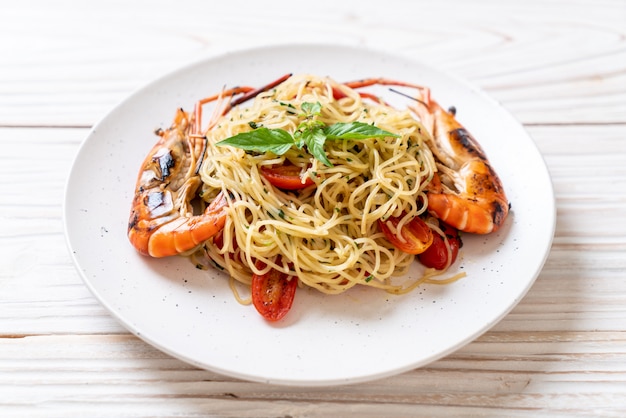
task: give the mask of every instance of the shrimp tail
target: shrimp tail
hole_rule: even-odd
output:
[[[152,234],[148,243],[148,254],[153,257],[165,257],[179,254],[192,249],[214,236],[223,229],[226,221],[226,210],[227,202],[222,193],[219,194],[207,208],[203,214],[199,216],[187,217],[180,217],[170,222],[163,225]]]

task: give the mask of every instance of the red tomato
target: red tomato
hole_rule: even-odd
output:
[[[253,303],[258,312],[268,321],[277,321],[284,317],[291,308],[294,298],[297,285],[297,279],[286,274],[271,268],[269,272],[263,275],[253,274],[251,290]],[[256,261],[256,267],[262,270],[266,265],[261,261]]]
[[[395,247],[409,254],[419,254],[425,251],[432,243],[434,234],[428,225],[419,217],[414,218],[402,227],[400,234],[404,240],[400,240],[392,230],[388,227],[387,222],[391,222],[396,229],[402,217],[391,217],[386,221],[379,220],[379,225],[385,236]]]
[[[435,233],[432,245],[424,252],[418,255],[418,258],[421,263],[427,267],[441,270],[445,268],[448,263],[448,252],[443,238],[439,234]],[[441,224],[441,228],[448,239],[450,245],[452,258],[450,265],[454,263],[458,255],[459,249],[462,245],[461,239],[457,230],[446,224]]]
[[[308,176],[303,183],[300,174],[303,168],[290,164],[280,165],[282,166],[268,167],[261,167],[261,174],[274,186],[282,189],[293,190],[303,189],[304,188],[314,184],[313,180]]]
[[[224,247],[224,237],[223,230],[213,237],[213,244],[216,248],[221,249]],[[237,241],[235,236],[233,236],[232,239],[232,246],[233,252],[228,252],[228,256],[231,260],[235,260],[236,258],[236,252],[235,252],[238,248],[238,246]]]
[[[333,87],[332,89],[333,93],[333,98],[336,100],[338,100],[342,98],[347,97],[347,95],[337,88]]]

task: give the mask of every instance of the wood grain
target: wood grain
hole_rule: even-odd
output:
[[[369,417],[390,416],[625,417],[626,413],[626,101],[626,1],[563,0],[402,2],[369,3],[319,1],[312,4],[276,2],[274,8],[255,3],[157,2],[37,2],[1,2],[0,54],[0,190],[0,416],[21,417],[147,416],[302,417],[351,416]],[[558,218],[553,247],[536,282],[518,306],[486,334],[456,352],[421,369],[369,383],[327,388],[293,388],[244,382],[199,369],[172,358],[129,334],[91,295],[74,268],[65,244],[62,216],[63,196],[69,167],[90,127],[133,91],[166,72],[192,61],[236,49],[291,42],[329,42],[380,49],[417,58],[471,81],[505,106],[526,127],[545,159],[553,180]]]

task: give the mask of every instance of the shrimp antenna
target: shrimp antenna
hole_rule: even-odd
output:
[[[292,72],[284,75],[278,79],[268,84],[254,90],[247,92],[243,95],[237,99],[233,100],[229,105],[229,109],[235,106],[245,102],[258,95],[277,86],[279,84],[283,82],[292,76]]]
[[[418,102],[423,105],[427,108],[429,108],[428,104],[422,100],[400,91],[393,88],[389,88],[390,91],[394,93],[398,94],[405,97]]]

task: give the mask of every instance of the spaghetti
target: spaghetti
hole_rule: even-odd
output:
[[[435,220],[428,221],[426,189],[437,169],[435,160],[427,144],[428,134],[408,110],[398,110],[384,104],[363,100],[359,93],[330,79],[309,75],[292,77],[272,90],[259,94],[248,107],[237,106],[220,118],[206,134],[208,142],[205,158],[200,170],[203,200],[209,202],[221,192],[228,198],[226,224],[220,233],[192,254],[195,264],[207,267],[212,264],[228,273],[234,290],[236,281],[250,286],[252,276],[265,274],[272,269],[297,278],[301,286],[311,287],[328,294],[338,294],[357,285],[374,287],[393,293],[407,292],[432,278],[433,269],[420,279],[404,282],[393,279],[405,275],[416,256],[396,248],[385,236],[379,224],[383,221],[402,240],[399,230],[414,218],[422,216],[435,232],[443,235]],[[306,119],[315,125],[328,127],[338,123],[359,122],[376,127],[394,135],[374,138],[327,140],[323,148],[328,164],[313,157],[302,148],[292,147],[280,155],[270,152],[256,152],[219,144],[222,140],[261,128],[286,131],[295,136]],[[296,170],[302,185],[295,190],[285,190],[272,184],[264,174],[266,169],[286,165]],[[318,104],[318,112],[312,116],[302,109],[311,104]],[[401,219],[396,226],[386,221],[392,217]]]

